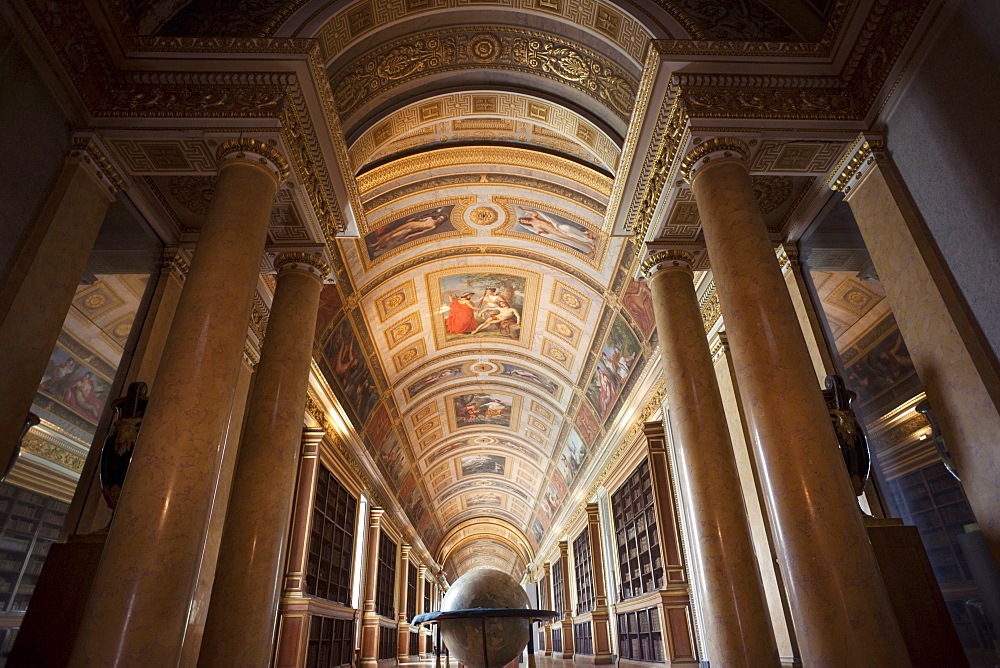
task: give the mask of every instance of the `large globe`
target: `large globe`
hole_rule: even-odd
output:
[[[451,654],[468,668],[497,668],[508,663],[518,656],[527,644],[529,637],[529,620],[524,617],[494,617],[485,619],[486,646],[484,659],[483,619],[479,618],[440,620],[441,632],[443,639]],[[441,611],[451,611],[475,608],[511,608],[526,609],[530,606],[528,597],[517,581],[508,574],[497,570],[484,568],[471,571],[458,579],[448,591],[442,603]]]

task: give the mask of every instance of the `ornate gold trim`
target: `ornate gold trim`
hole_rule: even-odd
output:
[[[852,179],[860,179],[865,171],[880,158],[885,158],[886,146],[885,141],[878,139],[870,139],[864,141],[856,153],[848,162],[830,188],[835,191],[841,191],[848,194],[853,186],[849,185]]]
[[[357,180],[359,191],[364,195],[380,187],[415,174],[426,173],[433,169],[488,165],[492,164],[515,168],[526,168],[550,173],[575,182],[607,197],[614,181],[593,169],[563,158],[545,154],[529,148],[499,147],[448,147],[398,159],[360,175]]]
[[[75,136],[72,141],[71,155],[79,158],[94,170],[95,174],[108,189],[113,194],[118,191],[126,189],[126,183],[107,157],[99,144],[91,136]]]
[[[742,140],[735,137],[717,137],[705,141],[691,149],[685,156],[681,163],[680,174],[686,181],[691,182],[696,170],[695,166],[700,161],[708,162],[712,158],[714,153],[721,152],[723,158],[740,158],[745,162],[749,157],[751,148]]]
[[[286,252],[277,256],[274,261],[274,266],[279,275],[286,269],[292,269],[305,270],[318,276],[323,281],[330,274],[331,268],[321,255],[301,252]]]
[[[691,272],[695,262],[695,256],[687,251],[677,250],[666,250],[655,253],[649,257],[641,264],[640,269],[641,274],[650,278],[668,265],[674,267],[681,267]]]
[[[287,181],[290,175],[290,169],[287,161],[276,148],[264,141],[252,138],[239,137],[225,140],[219,146],[216,155],[220,164],[226,160],[234,157],[245,158],[247,153],[258,155],[258,161],[268,167],[268,162],[273,163],[275,172],[279,185]]]

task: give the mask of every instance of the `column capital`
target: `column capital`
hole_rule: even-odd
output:
[[[286,252],[277,256],[273,262],[279,278],[284,272],[295,270],[307,272],[316,276],[322,281],[326,280],[331,270],[329,265],[319,253],[294,252]]]
[[[422,578],[426,580],[427,566],[422,564],[417,567],[418,571],[418,577]]]
[[[412,549],[412,545],[403,542],[400,546],[400,554],[402,559],[408,559]]]
[[[383,508],[375,507],[370,508],[369,528],[376,528],[380,527],[381,520],[386,511]]]
[[[290,169],[287,161],[281,153],[273,146],[262,140],[251,138],[239,137],[225,140],[219,147],[216,154],[220,164],[232,159],[243,159],[258,162],[273,173],[279,186],[290,177]]]
[[[888,156],[884,139],[879,136],[872,136],[860,135],[853,156],[844,165],[840,173],[830,186],[831,190],[844,192],[845,199],[849,199],[851,191],[856,187],[874,164],[881,160],[885,160]]]
[[[73,137],[69,156],[77,158],[87,166],[106,189],[113,200],[115,192],[126,189],[126,184],[124,180],[108,158],[104,150],[93,135],[85,134],[78,134]]]
[[[186,278],[188,272],[191,255],[188,251],[180,247],[170,247],[163,250],[161,261],[161,268],[173,274],[179,281],[183,282]]]
[[[724,159],[730,159],[744,162],[748,159],[750,152],[749,146],[741,139],[734,137],[716,137],[705,141],[692,148],[686,155],[681,163],[680,174],[688,182],[693,181],[699,169],[713,160]]]
[[[545,574],[545,577],[549,577],[551,574],[551,563],[550,561],[546,561],[543,565],[543,570]]]
[[[568,540],[560,540],[558,543],[559,548],[561,557],[565,557],[568,556]]]
[[[692,272],[692,268],[695,261],[694,255],[686,251],[678,250],[666,250],[654,253],[647,258],[642,264],[640,268],[641,274],[647,278],[651,278],[660,271],[676,268]]]
[[[587,503],[585,508],[589,518],[594,518],[599,517],[599,504],[596,502]]]

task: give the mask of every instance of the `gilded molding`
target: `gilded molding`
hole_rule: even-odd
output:
[[[249,327],[251,331],[257,339],[258,343],[263,341],[266,331],[267,324],[269,317],[269,310],[259,293],[255,292]]]
[[[715,153],[721,153],[721,157],[739,159],[746,161],[750,154],[750,147],[742,140],[735,137],[716,137],[705,141],[691,149],[685,156],[681,163],[680,174],[686,181],[690,182],[694,176],[699,162],[703,165],[716,157]]]
[[[359,190],[363,194],[409,176],[447,167],[474,166],[493,164],[516,168],[527,168],[551,173],[576,182],[605,196],[610,192],[614,180],[597,171],[567,159],[545,154],[526,148],[502,147],[449,147],[421,153],[396,160],[360,175],[357,179]]]
[[[706,333],[710,331],[721,317],[721,307],[715,283],[712,281],[704,295],[699,302],[700,310]]]
[[[852,184],[851,181],[859,181],[868,169],[879,160],[887,157],[885,141],[878,139],[870,139],[864,141],[856,153],[848,162],[830,187],[833,191],[842,191],[846,196],[857,183]]]
[[[297,179],[304,188],[328,245],[332,247],[337,233],[344,230],[343,217],[335,201],[328,197],[326,188],[318,164],[313,158],[299,115],[292,107],[285,109],[282,120],[283,128],[282,136],[285,144],[288,148],[291,160],[294,165]]]
[[[288,163],[282,154],[274,147],[264,141],[252,138],[239,137],[228,139],[222,142],[217,150],[217,158],[220,164],[229,159],[238,158],[247,158],[249,154],[257,157],[257,161],[273,170],[279,185],[287,181],[290,175],[290,171]]]
[[[529,30],[486,26],[470,26],[460,31],[453,29],[428,31],[394,41],[350,63],[333,83],[334,97],[338,110],[343,117],[349,117],[367,101],[394,86],[435,73],[460,69],[485,69],[493,68],[533,73],[576,88],[604,105],[623,121],[628,121],[635,103],[637,82],[616,64],[572,43],[548,34]]]
[[[124,180],[112,164],[94,138],[90,136],[75,136],[72,141],[72,145],[70,155],[80,159],[92,169],[94,173],[106,188],[113,194],[126,188],[126,184]]]
[[[76,473],[81,473],[85,462],[85,458],[43,438],[33,431],[28,431],[20,443],[22,452],[32,454]]]
[[[668,266],[678,267],[682,267],[690,271],[695,263],[694,255],[688,252],[680,250],[666,250],[654,253],[643,262],[640,267],[640,273],[649,278]]]
[[[329,264],[325,261],[321,255],[301,252],[287,252],[278,255],[274,261],[274,266],[279,275],[285,270],[304,270],[317,276],[324,281],[331,271]]]

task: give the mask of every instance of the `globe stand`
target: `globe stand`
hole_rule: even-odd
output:
[[[530,628],[531,623],[557,617],[559,613],[549,610],[514,608],[471,608],[447,611],[437,611],[419,614],[413,618],[413,623],[418,625],[433,622],[437,625],[436,667],[440,667],[441,644],[440,639],[440,621],[456,619],[473,619],[477,618],[481,620],[481,626],[483,657],[483,668],[491,668],[489,660],[486,622],[487,618],[528,618],[529,624],[528,646],[533,646],[534,638]],[[529,663],[533,658],[533,653],[529,653]]]

